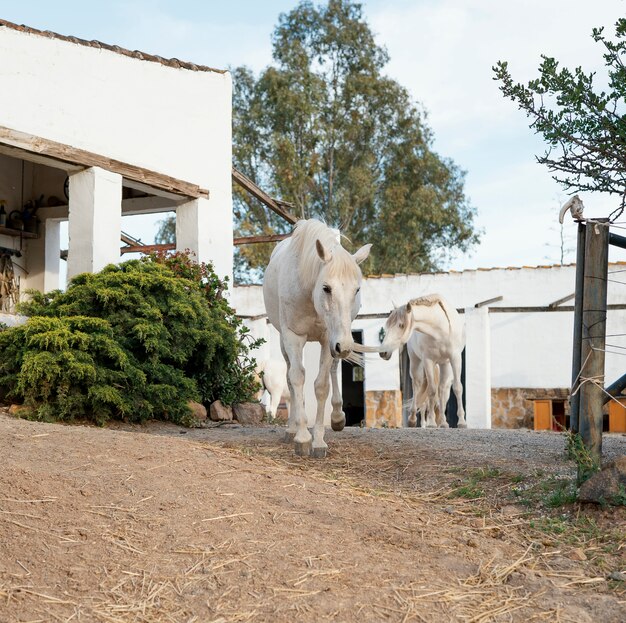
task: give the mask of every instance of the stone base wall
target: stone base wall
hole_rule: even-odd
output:
[[[397,428],[402,427],[402,395],[400,390],[382,390],[380,391],[366,391],[365,395],[366,403],[365,424],[367,427],[378,428],[386,427],[391,428]]]
[[[492,428],[533,428],[534,409],[533,400],[544,399],[565,400],[565,413],[569,415],[569,388],[492,388],[491,392],[492,414]]]

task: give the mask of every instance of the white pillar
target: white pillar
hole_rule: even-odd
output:
[[[44,239],[44,264],[43,287],[43,292],[49,292],[60,288],[60,242],[61,220],[50,218],[44,220],[42,224]]]
[[[122,191],[122,177],[118,174],[107,171],[98,167],[93,167],[71,175],[69,183],[69,239],[68,262],[68,279],[82,272],[97,272],[108,264],[119,262],[120,256],[121,211]]]
[[[466,418],[468,428],[474,428],[487,429],[491,428],[491,355],[489,307],[470,307],[465,309],[466,337],[465,372]]]
[[[229,289],[232,288],[233,250],[232,202],[226,200],[218,202],[211,193],[211,199],[198,198],[178,206],[176,210],[176,251],[190,251],[194,254],[193,259],[198,262],[212,262],[215,271],[220,278],[229,277]]]

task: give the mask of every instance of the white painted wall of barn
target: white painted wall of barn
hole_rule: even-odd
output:
[[[194,71],[130,57],[106,49],[96,48],[4,27],[0,31],[0,76],[4,92],[12,95],[4,97],[0,113],[1,126],[82,149],[199,185],[210,192],[209,200],[200,200],[201,208],[195,219],[201,230],[198,259],[212,261],[219,275],[232,277],[232,184],[231,77],[228,72]],[[0,172],[0,198],[16,184],[16,176],[7,171]]]

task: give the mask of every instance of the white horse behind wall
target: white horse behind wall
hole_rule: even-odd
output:
[[[368,257],[371,245],[364,245],[353,255],[341,246],[339,232],[314,219],[296,222],[292,236],[278,244],[274,250],[265,273],[263,288],[264,299],[269,321],[280,333],[281,349],[288,368],[287,376],[291,399],[286,441],[294,440],[296,454],[304,456],[311,454],[317,458],[325,458],[327,447],[324,438],[324,411],[332,380],[332,404],[331,425],[334,430],[341,430],[345,425],[345,415],[342,410],[342,400],[337,378],[338,361],[351,357],[356,348],[351,333],[351,324],[360,307],[360,291],[362,276],[358,265]],[[304,399],[304,383],[303,348],[308,341],[318,341],[321,346],[319,370],[315,383],[317,406],[313,438],[308,430]]]
[[[282,400],[287,404],[288,411],[290,398],[287,380],[287,367],[284,359],[274,359],[270,358],[260,362],[257,366],[257,372],[262,388],[259,393],[259,400],[266,390],[270,398],[267,409],[268,416],[272,421],[276,416],[279,406]]]
[[[466,428],[465,413],[462,401],[463,388],[461,380],[462,352],[465,346],[465,330],[464,323],[456,309],[437,293],[410,300],[407,304],[394,309],[390,314],[385,324],[385,337],[380,349],[380,356],[388,360],[392,352],[410,341],[409,356],[413,352],[411,371],[415,392],[416,379],[423,370],[424,379],[423,390],[426,394],[425,401],[427,414],[426,421],[427,426],[437,426],[435,415],[436,405],[440,410],[446,391],[445,402],[449,396],[448,377],[451,370],[453,388],[457,402],[458,428]],[[415,396],[412,411],[413,418],[415,406],[422,398]]]

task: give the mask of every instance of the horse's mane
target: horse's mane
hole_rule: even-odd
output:
[[[330,276],[353,278],[359,279],[360,270],[352,255],[341,246],[339,231],[331,228],[321,222],[314,219],[301,220],[296,223],[290,241],[290,246],[298,258],[298,271],[303,287],[312,289],[319,274],[322,263],[316,250],[316,240],[320,241],[327,252],[332,253],[332,258],[327,264],[327,269]]]
[[[450,325],[450,319],[445,302],[441,295],[437,294],[429,294],[417,298],[411,299],[408,303],[411,307],[418,306],[431,307],[439,304],[447,319]],[[405,316],[407,312],[406,305],[393,309],[388,318],[388,321],[392,326],[400,322]]]

